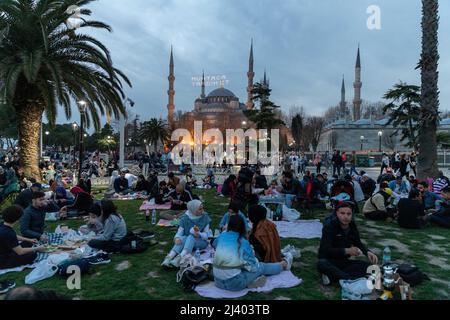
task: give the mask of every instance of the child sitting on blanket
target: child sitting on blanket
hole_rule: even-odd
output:
[[[240,205],[236,202],[231,201],[229,205],[228,210],[224,215],[220,222],[219,227],[221,232],[225,232],[227,230],[227,226],[229,222],[229,218],[234,215],[238,214],[242,217],[245,222],[245,227],[247,232],[251,231],[250,230],[250,227],[248,223],[247,219],[244,214],[240,211]]]
[[[279,274],[284,270],[290,270],[292,265],[293,258],[291,254],[287,253],[284,261],[276,263],[263,263],[258,261],[253,252],[250,242],[246,239],[245,222],[239,215],[232,215],[229,220],[227,232],[221,234],[217,240],[217,246],[213,263],[213,272],[215,280],[215,285],[220,289],[232,291],[240,291],[246,288],[254,288],[264,286],[266,280],[266,276]]]
[[[161,264],[164,267],[179,267],[182,259],[189,259],[193,251],[197,249],[206,249],[209,243],[208,240],[210,233],[210,226],[211,220],[208,214],[204,210],[202,202],[198,200],[193,200],[187,203],[187,210],[180,220],[179,224],[179,228],[174,238],[175,245]]]
[[[91,232],[98,234],[103,231],[103,224],[101,221],[101,210],[100,205],[96,204],[95,204],[90,208],[89,212],[89,216],[84,218],[84,221],[88,224],[85,226],[80,227],[80,232],[87,234]]]
[[[7,208],[2,213],[4,223],[0,225],[0,269],[4,269],[15,268],[24,265],[32,264],[37,256],[36,252],[44,252],[45,248],[42,246],[32,248],[32,244],[37,243],[37,240],[18,236],[14,230],[14,226],[23,214],[23,209],[19,206],[15,205]],[[21,245],[18,241],[22,241]]]
[[[249,218],[253,225],[249,238],[250,243],[255,250],[256,257],[261,261],[268,263],[278,262],[282,261],[281,254],[281,241],[276,227],[274,223],[266,218],[267,214],[267,209],[260,205],[259,205],[249,207]]]

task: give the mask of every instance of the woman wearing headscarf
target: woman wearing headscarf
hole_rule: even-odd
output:
[[[249,207],[249,218],[253,225],[249,238],[250,243],[252,244],[255,250],[255,254],[259,261],[269,263],[282,262],[281,253],[281,241],[276,227],[274,223],[266,219],[267,211],[265,207],[258,205]]]
[[[74,186],[69,192],[76,197],[72,205],[68,205],[62,208],[63,212],[67,212],[67,216],[73,216],[86,215],[93,204],[93,200],[91,195],[83,190],[78,186]]]
[[[210,226],[211,220],[209,216],[204,210],[202,202],[198,200],[193,200],[187,203],[187,210],[180,220],[178,230],[174,238],[174,246],[161,265],[167,267],[179,267],[181,259],[190,255],[191,255],[194,250],[199,249],[201,250],[207,248],[209,244],[208,240],[210,233],[211,235]]]

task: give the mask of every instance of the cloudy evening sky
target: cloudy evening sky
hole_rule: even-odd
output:
[[[206,75],[226,75],[229,82],[225,87],[233,91],[245,104],[250,40],[254,38],[254,48],[256,80],[261,79],[266,68],[273,92],[272,100],[287,111],[293,105],[304,106],[309,114],[322,114],[329,106],[337,104],[340,98],[340,86],[343,73],[346,79],[347,101],[353,101],[354,70],[358,41],[361,47],[362,75],[362,99],[370,101],[379,101],[384,93],[395,83],[401,80],[413,84],[420,84],[420,72],[414,69],[419,59],[421,42],[421,0],[163,0],[100,0],[87,6],[93,11],[93,18],[111,24],[114,33],[91,32],[111,50],[115,65],[129,76],[133,84],[133,89],[127,89],[127,95],[137,103],[133,112],[139,114],[143,120],[153,117],[167,117],[168,69],[170,46],[174,47],[175,70],[176,110],[188,111],[193,109],[194,100],[200,95],[200,88],[193,86],[191,77],[200,75],[204,68]],[[440,1],[440,92],[441,109],[450,109],[450,7],[450,1]],[[371,4],[381,8],[381,30],[369,30],[366,25],[369,15],[366,11]],[[64,116],[59,115],[60,122],[65,122]],[[215,87],[208,87],[207,92],[212,91]],[[78,114],[74,113],[74,120],[78,120]]]

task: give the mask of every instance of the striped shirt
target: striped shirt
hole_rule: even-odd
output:
[[[433,184],[433,190],[436,194],[440,195],[442,190],[443,189],[449,185],[448,182],[449,181],[445,178],[438,178]]]

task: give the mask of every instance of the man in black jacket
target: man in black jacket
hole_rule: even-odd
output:
[[[32,196],[34,192],[38,192],[42,190],[42,185],[38,183],[34,183],[30,188],[26,189],[19,194],[16,199],[14,203],[16,205],[18,205],[25,209],[32,204]]]
[[[324,285],[328,285],[330,281],[349,280],[364,277],[370,264],[364,261],[356,260],[350,260],[351,257],[367,256],[371,264],[377,264],[378,260],[377,256],[368,250],[362,242],[356,224],[352,219],[353,213],[353,206],[349,203],[344,202],[337,205],[336,210],[336,218],[331,219],[329,223],[325,224],[323,229],[319,252],[318,270],[322,275],[322,280]]]
[[[341,171],[342,165],[343,164],[342,157],[340,153],[340,151],[335,151],[335,152],[332,158],[333,170],[333,175],[337,174],[339,176],[341,175]]]
[[[171,210],[186,210],[187,208],[187,203],[193,200],[195,200],[194,199],[190,192],[186,191],[182,184],[178,184],[175,189],[170,192],[167,196],[167,197],[171,202]]]
[[[46,212],[55,212],[59,211],[62,218],[65,214],[60,210],[58,206],[52,202],[47,203],[47,200],[45,200],[45,194],[42,192],[35,192],[32,196],[32,204],[25,209],[23,214],[20,220],[20,229],[22,236],[27,238],[34,239],[44,241],[48,240],[44,233],[45,227],[45,222]]]

